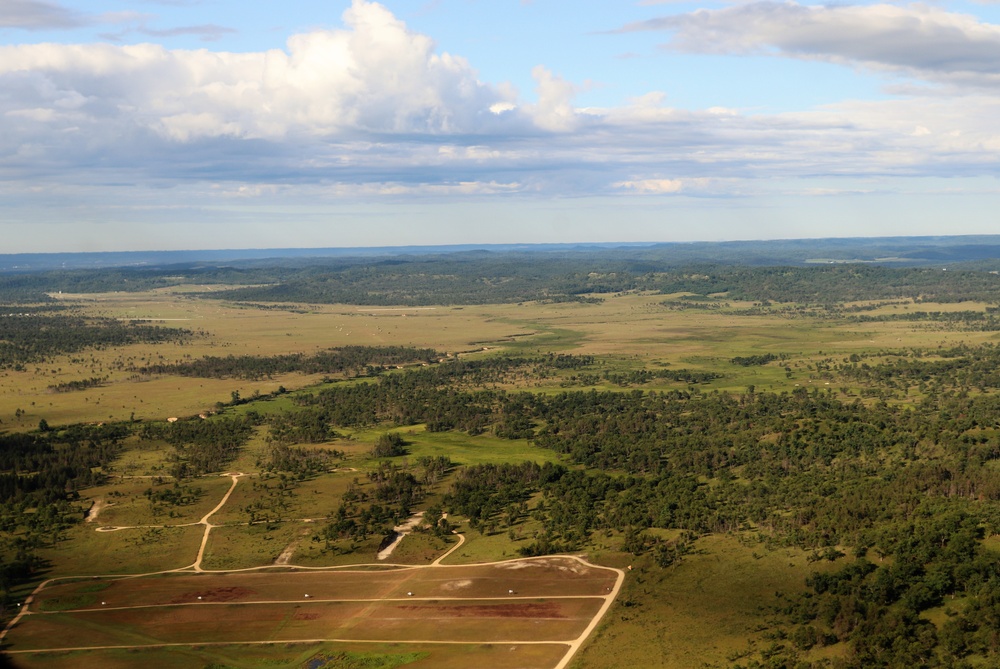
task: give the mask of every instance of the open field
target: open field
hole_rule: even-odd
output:
[[[615,583],[616,573],[561,558],[540,558],[483,565],[441,566],[431,569],[397,568],[377,571],[344,569],[326,571],[276,570],[219,574],[168,574],[153,578],[131,579],[90,579],[50,585],[37,594],[35,601],[41,611],[75,609],[102,609],[101,601],[115,608],[205,603],[281,602],[291,599],[299,601],[305,592],[314,600],[336,600],[407,599],[407,591],[419,599],[473,599],[506,598],[512,588],[518,599],[560,596],[604,596]]]
[[[213,522],[221,524],[228,523],[247,523],[249,518],[246,507],[255,501],[264,498],[280,500],[281,508],[274,511],[280,518],[290,520],[317,520],[325,518],[334,510],[353,479],[357,477],[357,472],[344,471],[318,475],[305,481],[294,481],[282,490],[277,489],[281,481],[276,475],[264,476],[256,475],[248,476],[236,489],[226,506],[213,517]]]
[[[191,343],[124,347],[55,358],[19,373],[11,370],[0,373],[0,417],[6,426],[34,427],[42,417],[54,424],[84,421],[193,415],[213,409],[216,402],[227,402],[233,390],[248,398],[253,392],[270,393],[282,385],[292,390],[316,383],[320,376],[291,374],[258,381],[167,377],[134,378],[127,366],[180,361],[207,355],[271,355],[319,350],[342,345],[412,345],[455,353],[502,349],[525,353],[557,351],[606,356],[606,362],[625,369],[633,365],[658,363],[701,371],[724,371],[726,376],[710,386],[738,390],[751,383],[767,389],[789,388],[810,380],[804,366],[790,379],[776,367],[746,369],[728,364],[732,357],[753,352],[783,353],[800,362],[878,350],[996,341],[996,333],[946,330],[906,321],[850,323],[802,317],[732,315],[731,310],[753,306],[740,302],[716,311],[672,310],[664,306],[665,296],[636,294],[608,296],[600,303],[492,305],[380,311],[351,306],[290,306],[290,311],[253,309],[244,306],[191,299],[182,288],[147,293],[83,295],[79,302],[87,313],[120,318],[181,318],[158,325],[189,328],[200,333]],[[898,304],[880,307],[886,313],[980,309],[983,305]],[[101,387],[67,393],[52,393],[48,386],[96,375],[109,377]]]
[[[471,667],[489,667],[493,669],[542,669],[556,665],[566,652],[565,644],[411,644],[314,642],[305,643],[262,645],[223,644],[143,649],[74,651],[21,654],[17,656],[18,666],[27,669],[130,669],[138,665],[168,669],[187,669],[193,666],[217,665],[242,668],[266,666],[278,669],[298,669],[305,666],[321,669],[365,669],[372,667],[387,669],[404,666],[408,669],[467,669]]]
[[[301,536],[301,531],[310,529],[299,522],[286,522],[284,523],[219,526],[213,528],[208,540],[204,556],[204,568],[210,570],[224,570],[248,568],[274,564],[286,546]]]
[[[687,667],[726,666],[772,643],[761,635],[761,623],[783,599],[805,591],[805,579],[812,573],[839,569],[843,563],[809,562],[804,551],[786,548],[770,550],[759,544],[740,542],[737,537],[705,537],[699,541],[700,551],[668,569],[659,569],[647,559],[636,560],[619,597],[604,624],[570,666],[576,669],[616,669],[620,667]],[[609,555],[610,560],[621,560],[620,556]]]
[[[64,575],[136,574],[175,569],[190,565],[193,561],[203,534],[203,526],[125,529],[112,532],[98,532],[90,523],[73,526],[68,532],[68,539],[54,546],[40,550],[40,555],[51,563],[49,574]]]
[[[210,476],[200,478],[195,482],[186,481],[184,486],[195,490],[196,498],[189,503],[177,505],[152,502],[145,492],[169,491],[176,485],[170,476],[160,481],[148,478],[133,478],[113,479],[105,485],[85,490],[85,498],[92,501],[98,510],[96,518],[90,521],[92,528],[110,526],[168,525],[173,526],[196,522],[218,504],[230,485],[230,478]]]
[[[505,439],[486,434],[474,436],[458,432],[427,432],[424,426],[412,426],[401,432],[407,444],[408,456],[414,458],[422,456],[447,456],[455,463],[461,465],[470,465],[488,462],[495,463],[517,463],[528,461],[541,463],[558,461],[557,455],[549,450],[534,446],[525,439]]]
[[[259,641],[288,642],[319,639],[412,642],[513,643],[543,641],[570,641],[579,636],[599,609],[603,599],[538,599],[530,601],[465,600],[442,602],[321,602],[236,605],[230,604],[163,607],[43,614],[33,618],[9,636],[9,651],[47,649]]]
[[[443,666],[448,666],[454,653],[471,660],[492,649],[476,645],[499,644],[519,654],[517,667],[553,667],[569,648],[578,645],[617,592],[621,572],[590,565],[574,559],[554,557],[479,565],[410,567],[384,570],[278,571],[213,574],[165,574],[143,578],[73,580],[53,583],[37,591],[28,611],[6,636],[6,648],[16,662],[25,657],[25,667],[66,657],[53,652],[95,650],[79,656],[84,663],[126,649],[202,653],[201,644],[269,643],[273,644],[364,641],[389,643],[409,653],[420,653],[424,643],[457,644],[459,648],[434,650],[434,655],[444,654]],[[195,646],[188,652],[161,646]]]

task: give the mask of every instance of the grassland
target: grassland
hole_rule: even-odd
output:
[[[773,550],[732,537],[706,537],[698,542],[699,550],[680,563],[667,569],[659,569],[647,559],[628,558],[633,567],[620,596],[607,621],[571,665],[576,668],[614,668],[626,666],[692,667],[728,666],[731,662],[746,658],[773,642],[761,636],[762,622],[784,598],[804,591],[806,577],[813,572],[839,568],[842,564],[809,562],[806,552],[787,548]],[[625,556],[607,555],[607,559],[619,561]],[[836,654],[837,648],[828,648],[825,652]],[[633,643],[633,639],[643,639],[641,644]]]
[[[763,389],[790,388],[810,381],[807,365],[824,358],[911,347],[930,348],[996,340],[996,333],[947,330],[937,325],[903,321],[852,323],[803,317],[737,315],[751,303],[728,303],[717,310],[673,310],[662,295],[626,294],[608,297],[601,303],[522,304],[377,310],[351,306],[310,306],[287,311],[250,309],[244,306],[191,299],[183,288],[150,293],[89,295],[79,301],[85,313],[120,318],[163,318],[159,325],[192,329],[200,334],[191,343],[135,346],[58,357],[21,372],[0,372],[0,418],[4,425],[19,428],[34,427],[42,417],[54,424],[92,421],[194,415],[212,410],[218,402],[227,402],[234,390],[245,397],[272,392],[279,387],[302,388],[320,381],[319,376],[288,374],[260,381],[135,376],[128,365],[177,362],[206,355],[272,355],[296,352],[308,353],[343,345],[413,345],[456,354],[513,350],[520,352],[569,352],[601,356],[606,365],[620,369],[653,364],[724,373],[711,387],[741,389],[752,383]],[[786,354],[796,374],[789,379],[780,368],[741,368],[728,363],[734,356],[768,352]],[[984,304],[886,304],[873,314],[982,309]],[[96,375],[109,377],[103,386],[70,393],[52,393],[48,386]]]
[[[37,605],[47,613],[27,617],[7,638],[13,651],[84,646],[182,644],[170,647],[18,654],[16,662],[25,667],[184,666],[213,662],[238,666],[301,666],[325,657],[338,658],[332,666],[553,667],[566,652],[564,641],[575,639],[593,618],[608,587],[608,572],[590,584],[523,571],[492,576],[473,564],[511,559],[541,528],[528,514],[512,528],[483,533],[454,518],[466,541],[440,565],[425,570],[374,572],[270,572],[284,553],[293,566],[326,567],[373,562],[383,537],[325,542],[313,538],[350,489],[366,494],[373,488],[367,476],[380,465],[368,452],[379,435],[389,429],[401,432],[407,453],[397,463],[444,455],[456,465],[560,462],[559,456],[526,440],[388,426],[344,430],[329,442],[300,445],[305,450],[336,449],[345,455],[328,469],[293,481],[276,493],[277,478],[263,470],[268,446],[262,428],[229,467],[244,474],[225,505],[200,524],[229,488],[231,478],[212,475],[185,481],[199,493],[183,505],[155,505],[145,493],[174,486],[167,472],[173,448],[161,442],[128,441],[106,484],[81,491],[78,512],[101,504],[96,521],[72,525],[64,540],[40,551],[47,563],[44,577],[141,574],[190,568],[205,541],[201,570],[269,569],[268,573],[179,574],[150,578],[50,585],[40,592]],[[348,344],[413,345],[472,358],[508,351],[521,354],[559,352],[594,355],[601,372],[626,372],[641,368],[688,369],[720,375],[703,390],[787,390],[830,385],[816,365],[856,354],[875,355],[894,350],[996,342],[998,333],[956,330],[921,321],[850,322],[764,311],[754,316],[751,304],[716,301],[717,309],[677,309],[683,295],[621,294],[600,302],[391,309],[297,305],[281,311],[193,300],[184,288],[145,294],[66,296],[88,313],[119,318],[150,318],[198,332],[194,342],[102,350],[58,358],[22,371],[0,372],[0,418],[5,429],[30,430],[43,418],[52,425],[110,420],[158,420],[215,411],[236,392],[246,397],[284,387],[292,392],[278,398],[224,409],[228,413],[276,413],[292,407],[297,392],[312,392],[322,384],[321,375],[284,375],[260,381],[136,375],[129,367],[215,355],[307,353]],[[844,564],[810,562],[801,550],[764,548],[740,535],[699,537],[694,553],[666,569],[622,552],[622,533],[609,532],[589,545],[590,560],[622,569],[634,562],[618,601],[572,666],[583,668],[634,666],[692,667],[722,666],[751,656],[770,642],[761,635],[760,619],[787,594],[802,592],[807,574]],[[403,540],[391,562],[427,566],[455,545],[429,533],[416,533]],[[622,390],[606,378],[584,384],[569,371],[507,386],[551,394],[578,387]],[[986,309],[983,304],[939,305],[885,304],[869,314]],[[108,377],[103,386],[70,393],[51,393],[49,385],[95,375]],[[770,353],[782,357],[780,364],[741,367],[732,358]],[[499,602],[510,589],[537,606],[512,613]],[[260,500],[279,500],[264,521],[250,523],[249,506]],[[453,471],[431,487],[421,509],[439,501],[453,479]],[[202,607],[189,599],[227,588],[238,594]],[[686,389],[687,383],[659,380],[640,386],[651,390]],[[838,382],[833,389],[840,396],[857,397],[862,387]],[[460,607],[444,602],[460,590]],[[448,584],[467,580],[476,585],[449,589]],[[833,645],[821,652],[833,656],[844,649]],[[273,646],[244,645],[259,640],[275,641]],[[100,606],[114,597],[114,611]]]

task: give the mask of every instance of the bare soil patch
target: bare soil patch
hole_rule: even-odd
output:
[[[561,612],[561,607],[552,601],[543,603],[517,603],[493,605],[442,605],[420,606],[403,605],[396,607],[402,610],[432,613],[440,617],[451,615],[462,618],[468,617],[485,618],[533,618],[564,619],[568,617]]]

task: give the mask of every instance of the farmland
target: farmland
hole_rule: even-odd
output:
[[[24,604],[5,649],[18,660],[27,655],[27,667],[55,652],[163,649],[189,645],[236,645],[250,643],[316,644],[320,641],[475,645],[542,646],[539,668],[559,659],[553,649],[574,650],[611,603],[625,575],[619,570],[597,567],[575,558],[541,558],[459,566],[444,565],[443,560],[462,543],[462,538],[427,567],[408,567],[387,563],[368,565],[368,569],[303,570],[297,567],[216,573],[202,568],[203,548],[215,526],[209,520],[225,506],[241,477],[235,476],[222,501],[199,522],[205,527],[202,545],[192,565],[148,575],[55,579],[43,583]],[[137,528],[103,526],[97,530],[104,535]],[[431,657],[441,653],[432,646]]]

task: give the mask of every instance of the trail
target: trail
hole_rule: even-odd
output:
[[[245,475],[242,472],[235,474],[229,474],[233,480],[230,488],[216,507],[207,513],[199,522],[193,524],[201,524],[205,525],[205,529],[196,559],[191,568],[200,573],[205,571],[201,566],[211,530],[214,526],[209,522],[209,518],[217,512],[222,509],[237,486],[239,478]]]
[[[624,582],[625,572],[620,569],[608,567],[601,567],[617,572],[616,582],[609,594],[604,597],[604,602],[600,609],[579,637],[570,643],[567,653],[553,669],[565,669],[572,659],[599,624],[617,597]],[[580,558],[576,558],[586,565],[591,564]]]
[[[400,525],[394,527],[395,538],[388,546],[377,553],[377,560],[382,561],[388,558],[407,535],[411,533],[414,528],[417,527],[423,518],[424,512],[420,511],[408,519]]]
[[[371,573],[363,567],[380,567],[403,571],[449,567],[461,567],[467,565],[444,565],[443,561],[453,554],[465,543],[465,535],[455,532],[457,543],[427,565],[407,565],[384,562],[401,540],[420,522],[422,512],[412,517],[404,524],[393,529],[401,535],[389,546],[380,552],[375,563],[318,567],[300,566],[289,564],[294,543],[286,548],[288,564],[282,563],[283,552],[275,564],[241,569],[219,570],[205,570],[202,565],[207,544],[214,525],[209,520],[226,505],[244,473],[224,473],[232,479],[231,486],[216,506],[196,522],[175,526],[180,527],[204,525],[204,531],[197,555],[193,564],[178,568],[142,574],[92,576],[88,578],[130,579],[174,573],[229,573],[259,571],[276,568],[306,571],[350,571],[356,569],[359,574]],[[528,645],[555,645],[568,647],[565,656],[551,669],[565,669],[599,624],[619,594],[625,578],[625,572],[621,569],[595,565],[576,555],[553,555],[536,558],[518,558],[489,562],[472,563],[466,566],[489,566],[555,558],[572,559],[589,568],[613,571],[617,574],[615,584],[606,595],[569,595],[550,597],[554,599],[604,599],[601,607],[580,635],[572,641],[558,640],[539,641],[533,640],[492,641],[493,644]],[[0,654],[6,653],[13,654],[97,650],[231,645],[236,642],[171,643],[20,650],[1,650]],[[478,645],[476,641],[407,640],[389,639],[383,640],[327,638],[321,639],[238,642],[257,645],[300,643],[344,642],[359,643],[403,643],[457,645]],[[74,611],[51,612],[31,611],[30,607],[37,594],[53,583],[80,577],[66,576],[49,579],[39,584],[21,605],[17,614],[0,633],[0,645],[26,615],[55,615]],[[374,605],[386,601],[421,601],[428,598],[408,596],[406,600],[387,599],[315,600],[324,602],[365,601]],[[162,608],[163,605],[137,605],[101,610],[138,610],[148,608]],[[201,606],[219,604],[215,602],[190,602],[170,606]],[[249,605],[300,603],[297,599],[293,602],[238,602]],[[126,527],[96,528],[101,532],[131,529]],[[502,598],[506,601],[538,598],[513,596]],[[447,599],[463,600],[464,598],[437,597],[427,601]],[[92,509],[94,519],[100,509],[98,502]]]
[[[453,547],[433,561],[430,566],[442,566],[442,561],[462,546],[465,541],[465,536],[456,532],[452,532],[458,537],[458,542]]]
[[[90,523],[96,521],[102,509],[106,506],[111,506],[111,504],[105,504],[104,500],[97,499],[88,511],[84,521]]]

